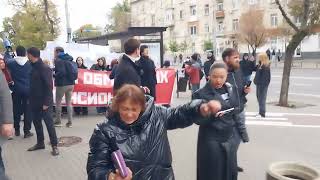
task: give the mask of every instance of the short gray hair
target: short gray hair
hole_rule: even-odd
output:
[[[226,70],[228,70],[228,69],[225,63],[216,63],[212,64],[209,71],[209,75],[211,75],[211,74],[215,69],[222,68]]]

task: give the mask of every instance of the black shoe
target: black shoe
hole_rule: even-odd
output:
[[[15,136],[20,136],[20,131],[19,130],[15,130]]]
[[[244,169],[240,167],[237,167],[239,173],[240,172],[244,172]]]
[[[58,156],[59,155],[59,151],[57,147],[58,146],[52,146],[52,150],[51,154],[54,156]]]
[[[88,112],[83,112],[82,115],[86,115],[84,116],[88,115]]]
[[[27,150],[29,151],[34,151],[42,149],[45,149],[45,145],[43,144],[37,144],[32,147]]]
[[[24,135],[24,138],[28,138],[33,136],[34,134],[29,131],[30,132],[26,132]]]

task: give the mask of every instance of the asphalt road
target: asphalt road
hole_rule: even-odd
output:
[[[248,96],[249,101],[247,107],[247,122],[250,135],[250,143],[241,145],[239,153],[239,163],[246,171],[239,175],[239,180],[261,180],[265,179],[265,173],[270,163],[277,161],[294,161],[303,162],[319,169],[320,169],[320,143],[319,139],[320,135],[320,114],[319,110],[320,90],[320,70],[297,70],[292,71],[290,95],[290,99],[301,104],[311,104],[315,106],[293,109],[283,108],[268,104],[267,109],[267,118],[263,119],[256,118],[254,116],[258,109],[254,91]],[[32,146],[35,142],[37,138],[25,139],[18,137],[13,140],[6,143],[3,148],[3,154],[8,175],[14,180],[86,180],[86,174],[85,168],[88,150],[88,142],[96,123],[104,120],[102,116],[91,115],[87,117],[76,117],[72,128],[57,128],[57,132],[58,136],[77,136],[82,138],[82,143],[66,148],[60,148],[61,155],[53,158],[50,154],[50,149],[48,144],[46,150],[35,152],[27,152],[26,149]],[[171,131],[169,133],[170,142],[173,155],[173,164],[177,180],[196,180],[196,162],[197,126],[193,126],[188,128]],[[281,74],[280,70],[277,69],[272,72],[272,81],[269,91],[268,102],[274,102],[278,100],[280,88]],[[176,98],[176,94],[173,95],[173,106],[174,106],[190,101],[190,93],[181,93],[180,98]]]

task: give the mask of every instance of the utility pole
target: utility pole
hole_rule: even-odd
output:
[[[70,17],[68,5],[68,0],[65,0],[65,8],[66,20],[67,36],[67,43],[70,43],[72,40],[71,34],[72,30],[70,26]]]

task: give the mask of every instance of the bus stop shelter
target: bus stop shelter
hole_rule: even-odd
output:
[[[128,27],[127,31],[111,33],[99,36],[90,38],[77,38],[73,40],[77,43],[88,43],[98,45],[108,46],[109,45],[108,41],[113,40],[120,40],[121,42],[121,50],[123,53],[123,45],[125,41],[129,38],[134,37],[139,37],[142,43],[160,43],[160,57],[161,67],[163,66],[164,58],[163,56],[164,52],[163,36],[163,32],[166,31],[167,27]]]

